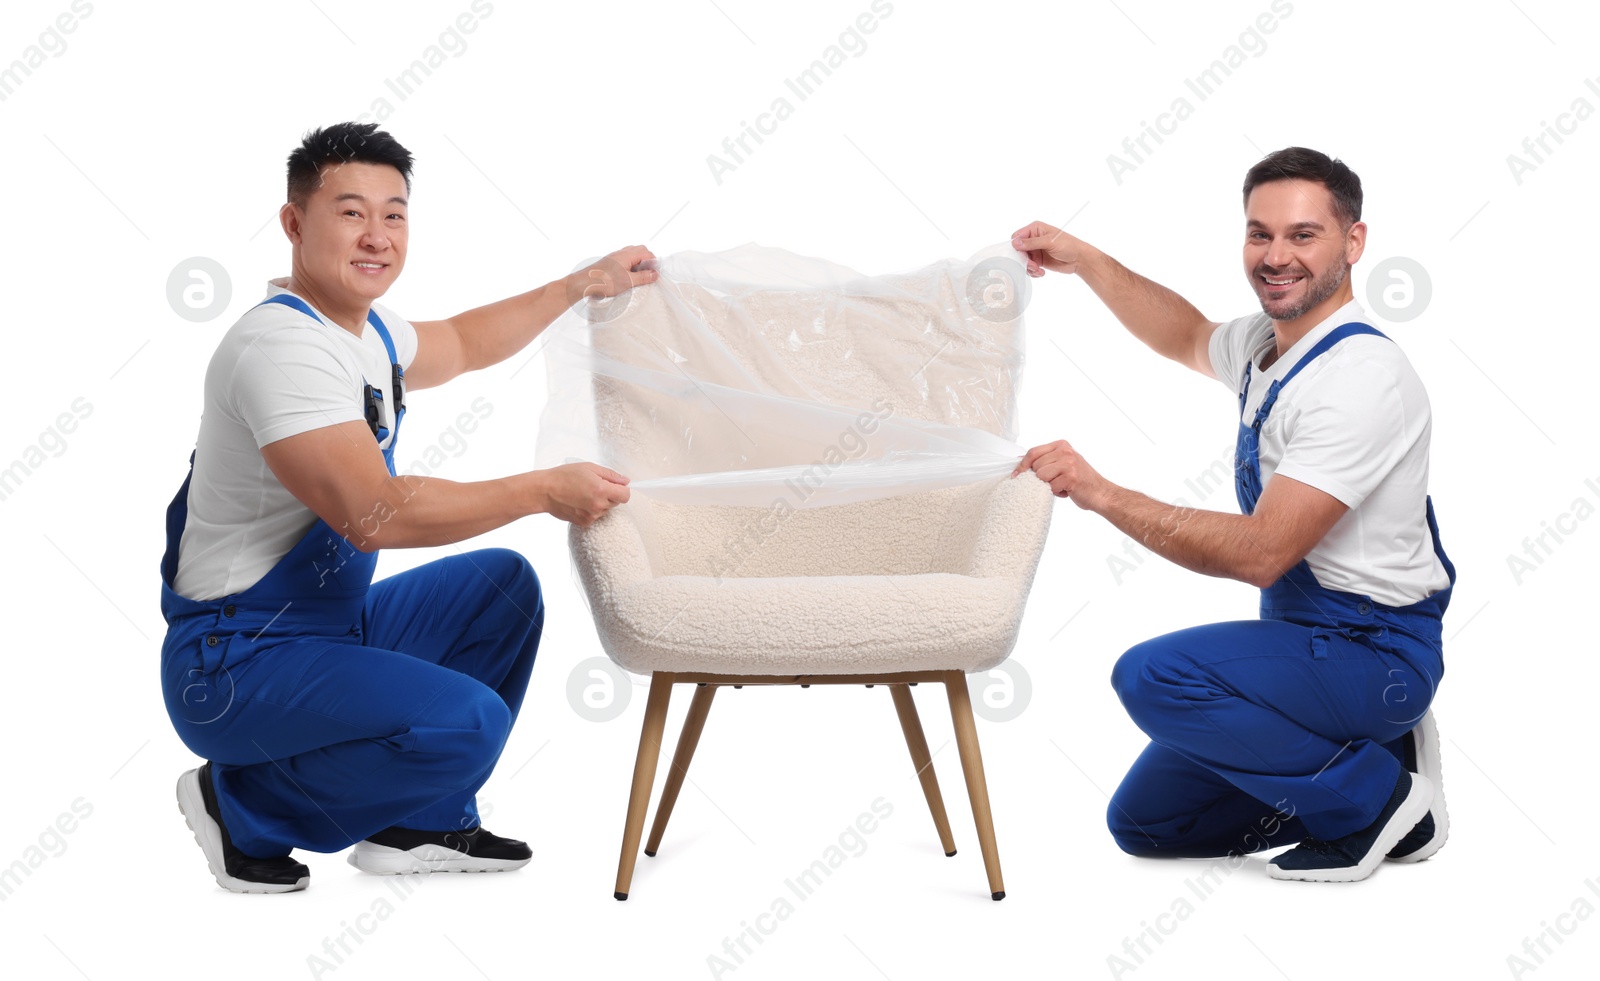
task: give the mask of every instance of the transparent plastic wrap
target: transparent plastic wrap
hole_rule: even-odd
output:
[[[1029,288],[1023,257],[1005,245],[903,274],[868,277],[824,260],[751,244],[718,253],[683,252],[658,260],[659,280],[612,298],[582,300],[549,329],[546,356],[550,382],[536,456],[540,468],[587,459],[629,476],[633,492],[671,503],[766,507],[783,498],[793,508],[841,504],[961,485],[1010,473],[1023,452],[1013,441],[1024,350],[1022,313]]]

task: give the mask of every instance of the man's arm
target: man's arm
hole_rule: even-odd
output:
[[[349,422],[303,432],[262,446],[261,453],[278,480],[301,502],[360,550],[443,545],[474,537],[527,515],[541,512],[585,526],[630,497],[626,478],[597,464],[581,463],[484,481],[457,482],[435,477],[390,476],[377,442],[365,422]]]
[[[1126,268],[1113,258],[1065,232],[1042,222],[1035,222],[1013,233],[1012,247],[1028,255],[1028,274],[1041,277],[1045,270],[1078,274],[1133,335],[1163,356],[1210,377],[1216,377],[1209,356],[1209,339],[1217,326],[1180,295]]]
[[[1348,510],[1344,502],[1308,484],[1277,474],[1268,481],[1252,515],[1236,515],[1164,504],[1137,492],[1111,483],[1091,468],[1064,440],[1031,449],[1013,475],[1032,468],[1060,496],[1068,496],[1081,508],[1097,513],[1157,554],[1194,572],[1243,581],[1264,589],[1304,558]]]
[[[466,372],[496,364],[520,351],[572,305],[587,296],[614,296],[632,287],[655,281],[658,275],[654,269],[635,269],[640,263],[656,258],[645,246],[632,246],[612,253],[585,268],[526,293],[463,312],[445,320],[413,323],[419,341],[416,356],[406,373],[407,389],[421,389],[440,385]]]

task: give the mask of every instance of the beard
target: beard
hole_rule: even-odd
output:
[[[1312,277],[1301,267],[1291,267],[1276,272],[1263,264],[1256,267],[1252,274],[1251,281],[1263,310],[1272,320],[1285,322],[1297,320],[1337,291],[1345,282],[1351,267],[1345,260],[1346,253],[1342,250],[1340,256],[1320,275]],[[1300,299],[1284,305],[1287,298],[1269,298],[1259,276],[1280,277],[1297,273],[1305,276],[1305,292]]]

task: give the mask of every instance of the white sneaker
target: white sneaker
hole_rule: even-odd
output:
[[[531,859],[531,850],[524,842],[500,837],[479,827],[464,831],[430,832],[399,828],[389,828],[357,843],[348,856],[348,863],[363,871],[375,874],[403,874],[441,872],[494,872],[514,870],[527,865]]]
[[[1434,788],[1434,797],[1428,813],[1386,856],[1386,860],[1403,863],[1414,863],[1426,860],[1438,851],[1446,842],[1449,826],[1442,781],[1439,736],[1431,709],[1422,718],[1413,730],[1403,738],[1406,742],[1406,768],[1428,779]]]
[[[228,890],[241,893],[279,893],[303,890],[309,885],[309,868],[287,856],[262,859],[246,855],[237,849],[221,819],[212,782],[211,765],[208,761],[202,767],[184,772],[177,781],[176,794],[180,810],[204,855],[209,869],[218,884]]]
[[[1426,816],[1433,790],[1426,777],[1402,770],[1390,798],[1374,823],[1367,828],[1337,839],[1323,840],[1307,835],[1297,846],[1269,860],[1267,876],[1277,879],[1292,879],[1320,882],[1354,882],[1368,877],[1406,834]]]

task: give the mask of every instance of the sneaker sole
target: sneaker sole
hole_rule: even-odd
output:
[[[221,829],[205,810],[202,792],[199,783],[198,768],[183,773],[177,782],[176,795],[180,811],[205,857],[209,869],[219,886],[231,892],[254,894],[273,894],[304,890],[309,884],[309,877],[303,877],[292,884],[278,884],[256,883],[235,878],[225,872],[221,834]]]
[[[1353,882],[1365,879],[1384,861],[1387,854],[1428,812],[1433,794],[1432,784],[1425,776],[1413,775],[1411,791],[1379,834],[1363,861],[1354,866],[1331,869],[1286,870],[1269,863],[1266,873],[1273,879],[1321,882]]]
[[[1434,788],[1434,798],[1429,810],[1434,820],[1435,830],[1433,837],[1424,845],[1409,855],[1387,859],[1395,863],[1412,864],[1426,860],[1439,851],[1446,842],[1448,834],[1448,818],[1443,788],[1438,731],[1431,709],[1423,717],[1414,730],[1417,773],[1429,780]]]
[[[359,870],[373,874],[389,875],[443,872],[500,872],[518,869],[528,864],[532,859],[497,859],[475,858],[456,850],[437,845],[420,845],[407,851],[364,841],[357,844],[348,857],[348,863]]]

